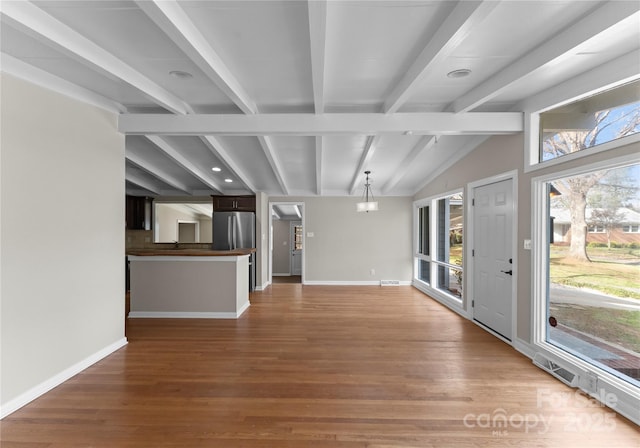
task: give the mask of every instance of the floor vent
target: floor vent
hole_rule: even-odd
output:
[[[380,281],[381,286],[398,286],[400,285],[400,281],[398,280],[381,280],[381,283]]]
[[[533,363],[542,369],[546,371],[564,383],[572,387],[577,387],[578,385],[579,376],[575,373],[550,360],[540,353],[536,353],[533,360]]]

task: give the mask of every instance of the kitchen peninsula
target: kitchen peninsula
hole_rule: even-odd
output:
[[[160,248],[162,249],[131,249],[127,251],[130,267],[130,310],[128,318],[238,318],[249,306],[249,265],[250,255],[256,249],[221,250]]]

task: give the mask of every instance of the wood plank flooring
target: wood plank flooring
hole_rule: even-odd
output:
[[[640,429],[613,411],[596,405],[536,367],[515,350],[411,287],[332,287],[279,284],[251,295],[251,308],[238,320],[129,319],[127,326],[128,345],[5,419],[0,426],[1,448],[260,447],[358,448],[427,447],[638,447]]]

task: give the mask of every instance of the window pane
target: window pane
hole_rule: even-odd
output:
[[[640,214],[635,209],[640,199],[640,165],[630,166],[559,179],[553,182],[551,190],[561,193],[550,199],[550,216],[554,217],[552,222],[554,239],[550,244],[547,321],[547,341],[636,385],[640,385],[640,234],[624,232],[624,226],[638,225]]]
[[[437,202],[438,209],[437,224],[438,228],[437,251],[437,260],[453,264],[462,265],[461,259],[462,255],[463,231],[463,194],[459,193],[439,200]]]
[[[462,297],[462,269],[453,269],[442,265],[438,265],[438,281],[437,288],[449,294],[452,294],[459,297]]]
[[[418,209],[419,213],[419,232],[418,253],[425,255],[429,255],[430,253],[429,249],[430,243],[429,233],[430,225],[430,213],[429,206],[425,206]]]
[[[545,161],[580,151],[630,135],[640,132],[640,80],[596,95],[540,114],[541,144],[539,161]]]
[[[302,250],[302,238],[303,240],[302,229],[303,229],[301,225],[295,225],[294,228],[294,250]]]
[[[418,260],[418,279],[427,283],[430,283],[430,264],[428,261],[422,260]]]

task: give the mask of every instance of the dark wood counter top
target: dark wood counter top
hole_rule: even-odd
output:
[[[221,256],[238,256],[249,255],[255,252],[255,248],[246,249],[226,250],[196,249],[187,249],[178,248],[174,249],[129,249],[126,251],[126,255],[137,256],[184,256],[188,257]]]

